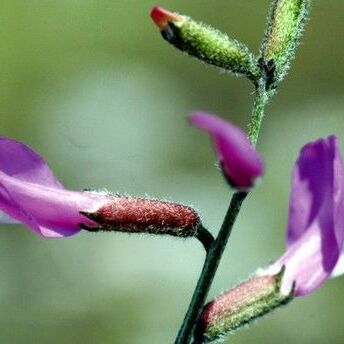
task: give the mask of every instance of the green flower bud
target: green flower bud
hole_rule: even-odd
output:
[[[202,61],[234,73],[246,75],[250,79],[256,82],[260,75],[260,70],[253,56],[245,45],[229,37],[225,34],[207,25],[197,22],[186,16],[167,11],[159,7],[154,7],[151,13],[152,19],[159,28],[164,39],[182,51]]]
[[[295,54],[295,51],[303,31],[309,8],[310,0],[274,0],[270,12],[268,19],[268,24],[263,42],[261,48],[261,53],[260,64],[265,73],[268,88],[275,88],[277,83],[283,79]]]
[[[284,269],[282,271],[276,275],[270,276],[256,276],[235,287],[207,304],[202,311],[201,317],[196,329],[194,344],[218,342],[221,342],[225,336],[258,318],[287,303],[293,298],[293,291],[288,295],[281,293],[281,280],[283,275]]]

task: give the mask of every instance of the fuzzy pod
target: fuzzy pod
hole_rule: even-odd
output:
[[[262,69],[265,74],[267,83],[267,87],[272,89],[276,87],[278,82],[282,80],[286,74],[289,68],[291,60],[294,58],[296,49],[303,31],[309,10],[310,4],[310,0],[274,0],[272,4],[268,18],[268,24],[262,44],[259,62]]]
[[[202,225],[199,216],[193,208],[177,203],[153,199],[138,198],[127,196],[112,196],[107,203],[94,212],[82,212],[86,217],[98,224],[98,227],[91,227],[83,226],[83,228],[92,231],[118,231],[132,233],[166,234],[179,237],[190,237],[195,236]]]
[[[154,22],[159,28],[164,39],[174,46],[178,49],[202,61],[207,63],[237,74],[245,75],[250,79],[256,82],[261,74],[254,57],[245,45],[214,28],[208,25],[195,21],[189,17],[171,12],[159,7],[154,7],[151,12],[151,17]]]
[[[195,344],[221,342],[227,335],[258,318],[287,303],[292,299],[293,295],[292,293],[285,295],[280,292],[281,280],[284,270],[282,269],[278,274],[271,276],[263,276],[259,277],[255,276],[221,295],[206,305],[203,310],[195,332]]]

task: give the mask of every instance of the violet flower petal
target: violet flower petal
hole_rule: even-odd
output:
[[[264,170],[263,162],[260,156],[251,144],[247,136],[242,130],[228,122],[214,115],[199,112],[191,115],[190,120],[191,123],[199,128],[208,132],[212,137],[219,160],[224,170],[224,173],[235,187],[244,189],[252,186],[257,177],[259,177],[263,174]]]
[[[108,199],[105,195],[91,192],[77,192],[65,190],[58,180],[57,180],[44,160],[36,153],[28,147],[16,141],[1,137],[0,140],[0,209],[10,217],[25,224],[42,236],[49,238],[70,236],[80,231],[80,223],[91,227],[95,223],[79,213],[81,211],[96,211],[101,206],[105,204]]]
[[[282,283],[282,289],[290,291],[295,282],[295,296],[301,296],[309,294],[322,285],[331,275],[339,259],[343,247],[344,235],[344,168],[337,139],[334,135],[308,144],[304,146],[295,165],[292,176],[292,187],[290,201],[287,237],[287,249],[284,255],[268,269],[272,273],[278,271],[284,265],[286,269]]]
[[[41,156],[25,145],[17,141],[4,137],[0,137],[0,171],[11,177],[15,177],[16,179],[24,181],[56,188],[64,189],[63,185],[57,180],[47,164]]]

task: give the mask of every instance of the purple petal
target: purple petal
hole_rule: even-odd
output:
[[[335,136],[331,136],[326,139],[319,140],[303,147],[293,172],[292,181],[292,187],[287,237],[288,246],[293,245],[311,226],[314,221],[319,222],[319,229],[322,240],[322,250],[327,254],[324,254],[324,265],[327,270],[333,269],[338,259],[344,237],[344,219],[343,215],[344,197],[344,169],[337,139]]]
[[[214,115],[202,113],[195,113],[190,116],[190,122],[197,127],[206,131],[212,136],[218,157],[226,175],[235,186],[239,188],[247,188],[252,186],[256,178],[261,176],[264,171],[263,161],[257,152],[251,144],[247,136],[242,130],[228,122]]]
[[[331,271],[327,271],[324,265],[324,257],[321,248],[323,238],[318,234],[321,230],[318,223],[314,223],[312,227],[293,245],[289,247],[283,256],[269,268],[269,272],[273,274],[277,273],[285,265],[285,271],[282,282],[282,293],[289,294],[295,282],[294,290],[295,296],[302,296],[310,294],[318,288],[329,278]]]
[[[64,188],[58,180],[54,176],[46,162],[42,158],[42,157],[32,150],[32,149],[17,141],[0,136],[0,171],[19,180],[62,189]]]
[[[295,292],[296,296],[306,295],[318,288],[330,277],[338,261],[343,247],[344,233],[344,167],[336,137],[331,136],[326,139],[322,139],[304,146],[296,163],[292,176],[292,188],[290,200],[290,206],[287,237],[287,252],[270,268],[278,271],[284,264],[286,269],[283,281],[284,289],[289,290],[295,281]]]
[[[80,214],[80,211],[95,211],[101,206],[105,204],[108,198],[101,194],[89,192],[80,192],[66,191],[55,177],[43,159],[33,151],[21,143],[4,138],[0,139],[0,209],[10,217],[15,219],[25,224],[41,235],[48,238],[69,236],[75,234],[80,231],[80,223],[89,226],[95,225],[92,221]]]

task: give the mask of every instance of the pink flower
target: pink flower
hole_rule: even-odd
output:
[[[222,168],[225,175],[232,186],[239,189],[245,189],[252,186],[257,178],[263,175],[264,171],[264,164],[259,154],[251,144],[247,136],[242,130],[228,122],[214,115],[203,113],[195,113],[190,116],[190,122],[199,128],[208,132],[211,136],[214,142],[216,152]]]
[[[37,233],[47,238],[53,238],[71,236],[83,229],[94,231],[104,230],[111,231],[141,232],[159,234],[166,234],[185,237],[195,235],[201,224],[200,220],[196,212],[190,207],[180,204],[164,201],[86,191],[82,192],[66,190],[54,176],[46,162],[35,152],[22,143],[0,136],[0,223],[7,223],[20,222],[31,228]]]
[[[344,168],[336,136],[331,136],[325,139],[320,139],[303,147],[293,170],[287,232],[287,250],[274,264],[260,272],[260,275],[273,274],[281,270],[282,266],[286,266],[282,281],[282,292],[288,293],[294,288],[295,296],[303,296],[311,293],[322,285],[331,275],[335,267],[338,263],[343,246],[344,236]],[[338,269],[337,273],[341,273],[343,269]]]

